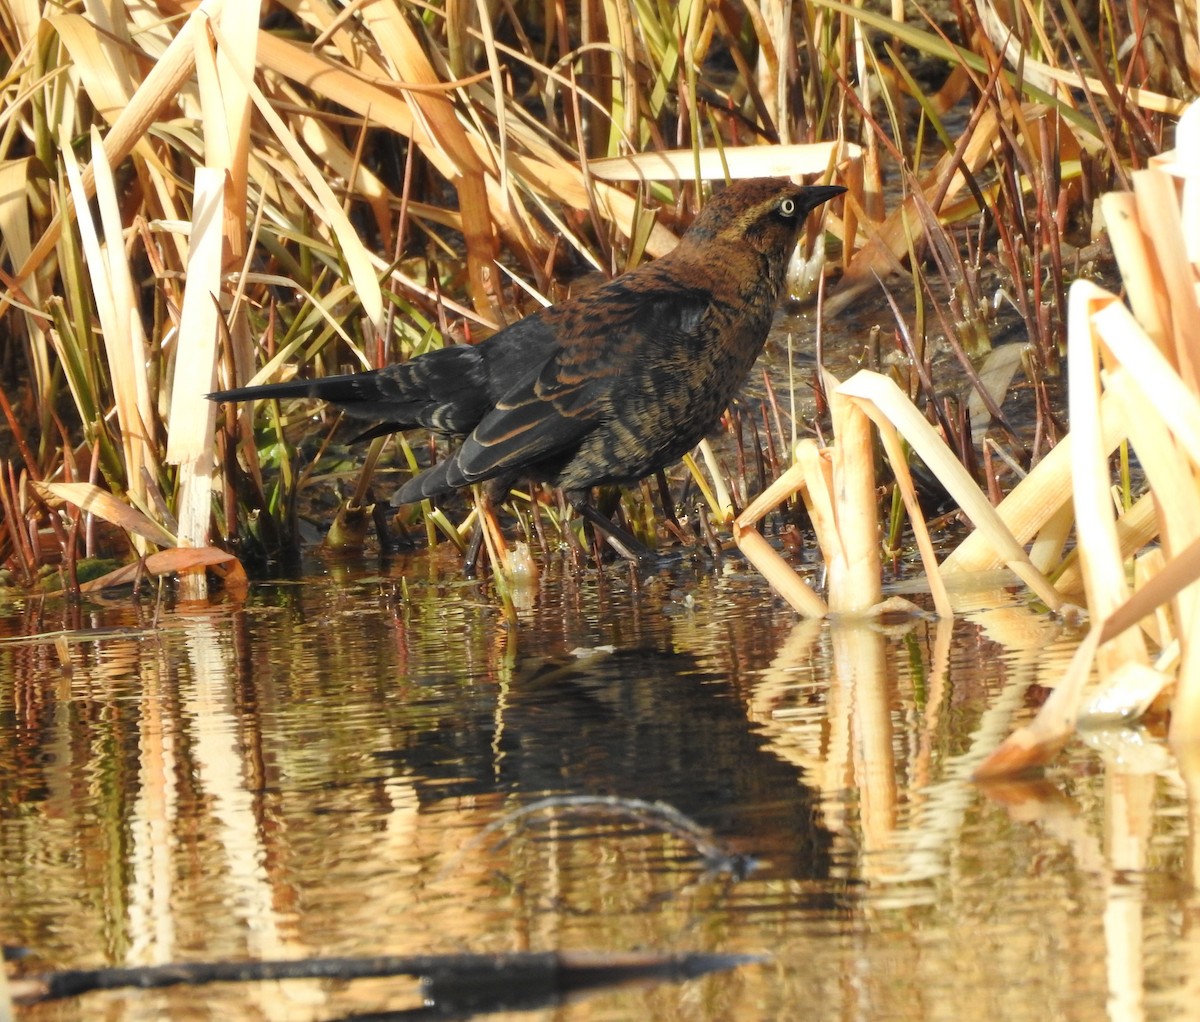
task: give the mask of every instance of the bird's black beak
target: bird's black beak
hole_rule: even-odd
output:
[[[815,185],[804,187],[801,199],[807,211],[813,210],[826,202],[847,191],[844,186],[836,185]]]

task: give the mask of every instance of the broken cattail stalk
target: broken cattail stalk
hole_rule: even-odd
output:
[[[841,556],[829,560],[829,603],[833,614],[863,614],[879,603],[882,597],[879,515],[875,481],[874,450],[870,420],[860,406],[835,390],[831,390],[830,398],[833,427],[837,441],[832,453],[834,505]]]
[[[732,527],[734,541],[738,547],[796,612],[805,617],[817,618],[824,617],[828,611],[827,606],[784,559],[758,532],[755,526],[766,514],[793,496],[805,486],[806,468],[798,462],[765,490],[734,520]]]

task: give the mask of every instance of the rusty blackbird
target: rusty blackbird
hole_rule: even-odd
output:
[[[369,435],[421,427],[464,440],[449,457],[402,484],[391,500],[396,505],[442,495],[473,483],[484,483],[487,502],[501,500],[517,480],[531,479],[561,487],[574,508],[612,536],[613,524],[588,505],[592,486],[633,483],[680,458],[706,436],[743,383],[763,348],[784,283],[787,266],[808,212],[845,191],[841,186],[799,186],[781,177],[734,182],[711,198],[672,252],[589,291],[536,312],[475,345],[449,346],[376,371],[219,391],[208,396],[220,401],[311,396],[342,406],[347,415],[380,424]]]

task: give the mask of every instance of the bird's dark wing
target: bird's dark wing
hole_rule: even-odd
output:
[[[585,437],[614,417],[633,388],[647,382],[633,362],[666,348],[685,358],[695,339],[699,322],[712,302],[709,292],[681,288],[675,280],[660,289],[655,273],[644,273],[635,278],[619,278],[577,300],[540,314],[537,330],[560,340],[540,366],[536,364],[497,398],[494,409],[488,412],[465,440],[447,479],[462,478],[460,485],[563,460],[578,450]],[[671,380],[656,382],[669,388]]]
[[[564,379],[560,363],[561,349],[533,368],[488,412],[455,452],[443,461],[404,484],[392,499],[394,504],[407,503],[499,477],[517,477],[526,472],[537,477],[543,465],[569,459],[586,435],[601,422],[607,406],[603,382],[595,378]]]
[[[617,367],[607,363],[585,370],[573,364],[567,352],[560,350],[542,366],[502,397],[465,440],[456,457],[458,469],[464,483],[475,482],[549,461],[576,450],[583,438],[600,424],[610,412],[614,378],[618,375]]]

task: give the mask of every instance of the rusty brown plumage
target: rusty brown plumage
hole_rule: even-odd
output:
[[[592,486],[634,482],[681,457],[709,432],[745,380],[765,342],[784,283],[787,264],[808,212],[844,191],[840,186],[798,186],[785,179],[756,179],[735,183],[712,198],[671,253],[590,291],[530,315],[479,344],[449,347],[373,372],[216,392],[213,400],[239,400],[307,395],[330,401],[355,417],[383,424],[372,433],[421,427],[464,438],[460,447],[445,460],[404,483],[392,498],[395,505],[438,496],[473,483],[485,483],[492,498],[501,497],[517,479],[530,478],[562,487],[575,507],[585,506]]]

